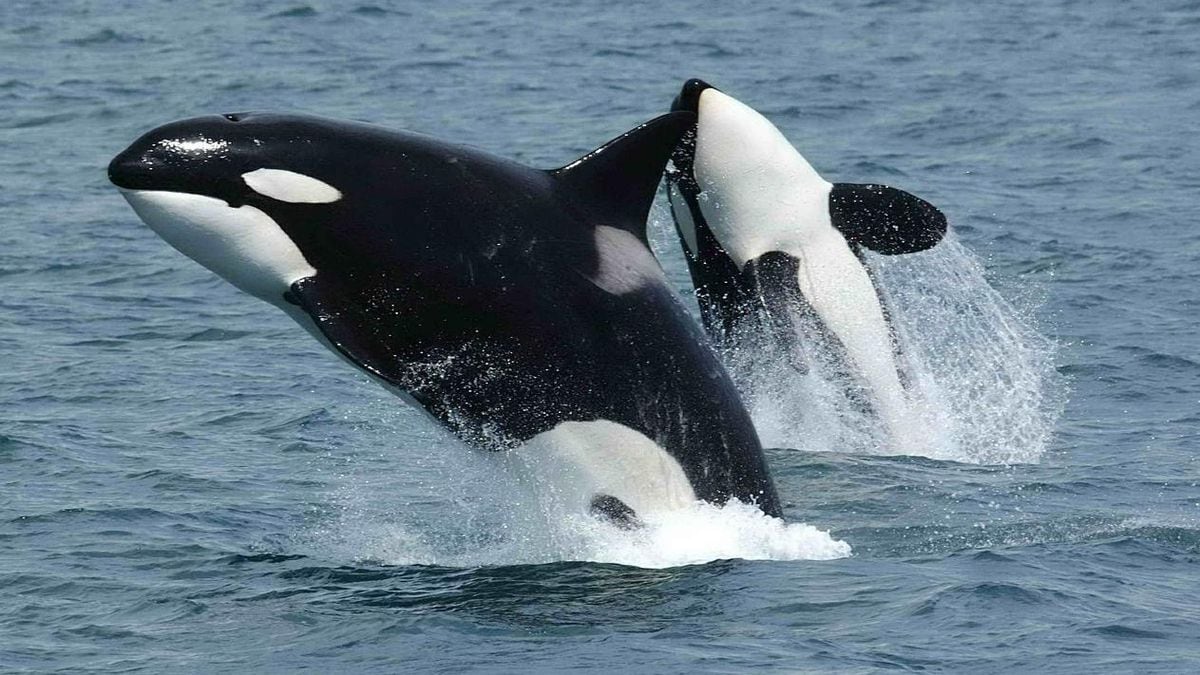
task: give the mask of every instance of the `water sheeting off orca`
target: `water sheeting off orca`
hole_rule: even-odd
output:
[[[664,165],[683,132],[694,125],[694,113],[675,112],[650,121],[559,170],[541,171],[468,147],[370,125],[294,115],[238,114],[182,120],[148,132],[112,161],[108,173],[142,219],[170,244],[243,290],[280,307],[331,349],[416,405],[475,447],[526,452],[568,490],[574,508],[633,523],[636,514],[681,506],[699,498],[717,505],[736,498],[777,516],[782,511],[755,432],[730,378],[668,284],[646,243],[645,222]]]
[[[689,80],[674,101],[671,110],[696,113],[697,119],[673,154],[667,174],[671,208],[708,332],[724,349],[738,349],[745,340],[753,349],[776,348],[793,357],[798,349],[792,318],[798,314],[815,317],[867,394],[865,403],[875,410],[899,443],[909,405],[897,362],[895,341],[879,294],[861,257],[864,249],[887,255],[917,252],[934,246],[946,233],[947,219],[930,203],[896,188],[870,184],[830,183],[824,180],[765,117],[733,98],[699,80]]]

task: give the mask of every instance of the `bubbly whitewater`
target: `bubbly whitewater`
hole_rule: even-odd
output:
[[[980,464],[1036,463],[1044,452],[1066,396],[1066,385],[1054,366],[1055,344],[1038,332],[1029,317],[1034,307],[1018,309],[991,287],[977,258],[952,233],[930,251],[902,256],[868,255],[867,262],[880,286],[899,344],[899,364],[910,394],[911,416],[903,421],[902,437],[891,439],[861,396],[852,373],[811,316],[794,315],[802,354],[795,358],[755,343],[736,350],[728,359],[752,410],[765,445],[817,451],[916,456]],[[797,361],[808,368],[792,366]]]
[[[620,564],[646,568],[664,568],[736,558],[752,560],[827,560],[851,555],[851,546],[812,525],[769,517],[753,506],[734,501],[720,507],[700,502],[679,511],[640,514],[645,527],[629,530],[563,508],[555,497],[557,487],[533,466],[537,458],[474,451],[432,428],[405,447],[390,448],[382,452],[422,467],[431,493],[429,502],[399,504],[387,498],[384,489],[370,474],[352,471],[342,476],[331,501],[336,506],[331,519],[296,536],[298,546],[336,559],[397,565],[432,565],[463,568],[573,561]],[[385,409],[390,403],[381,399],[370,406],[372,414],[382,414],[384,426],[404,424],[412,413]]]
[[[734,502],[719,508],[699,502],[689,509],[642,515],[643,527],[627,531],[589,516],[541,511],[536,503],[505,502],[505,508],[527,506],[532,511],[489,524],[490,532],[426,529],[406,523],[388,523],[395,516],[360,507],[348,507],[333,523],[309,533],[306,545],[324,554],[361,563],[396,565],[429,565],[466,568],[484,566],[541,564],[564,561],[583,561],[659,569],[737,558],[752,560],[829,560],[851,555],[851,547],[815,527],[802,523],[788,523],[765,515],[754,506]],[[471,514],[469,522],[479,525],[485,522]]]

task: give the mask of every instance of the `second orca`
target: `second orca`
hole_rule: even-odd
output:
[[[696,113],[696,122],[674,153],[666,174],[671,208],[708,333],[725,349],[777,349],[792,357],[798,350],[793,315],[803,313],[815,317],[866,395],[866,405],[876,413],[897,443],[912,442],[906,428],[911,406],[898,363],[896,342],[878,291],[861,255],[864,249],[887,255],[918,252],[938,244],[948,228],[944,214],[924,200],[896,188],[872,184],[831,183],[823,179],[772,123],[750,107],[702,81],[688,80],[672,104],[672,110]]]

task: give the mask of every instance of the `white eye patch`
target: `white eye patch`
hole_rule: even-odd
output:
[[[242,174],[243,181],[256,192],[270,198],[289,203],[307,203],[312,204],[337,202],[342,196],[341,192],[329,184],[312,177],[287,170],[263,168]]]

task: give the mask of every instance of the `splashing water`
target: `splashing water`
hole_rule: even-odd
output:
[[[1065,404],[1066,386],[1054,366],[1055,344],[1035,330],[1030,309],[1018,309],[991,286],[977,257],[950,232],[936,247],[920,253],[892,256],[868,253],[866,263],[880,289],[902,353],[899,366],[909,392],[909,414],[891,434],[863,402],[864,393],[826,333],[811,316],[793,315],[800,355],[788,354],[777,346],[750,339],[723,357],[742,394],[764,446],[876,455],[911,455],[976,464],[1037,463],[1047,447],[1055,423]],[[669,209],[660,199],[652,212],[649,231],[652,247],[668,269],[686,269]],[[808,367],[792,367],[798,361]]]
[[[727,360],[749,403],[764,445],[868,454],[904,454],[979,464],[1036,463],[1047,446],[1055,420],[1063,407],[1064,390],[1053,363],[1054,343],[1040,335],[1025,316],[987,283],[983,269],[974,255],[951,235],[931,251],[903,256],[868,255],[867,262],[882,291],[900,348],[899,366],[908,384],[910,411],[896,434],[889,437],[876,417],[861,403],[852,378],[811,316],[793,316],[809,368],[806,373],[777,365],[762,345],[737,350]]]
[[[755,560],[828,560],[851,555],[850,545],[813,526],[769,517],[753,506],[734,501],[719,507],[700,502],[679,510],[639,515],[644,526],[627,530],[591,516],[564,509],[555,497],[556,486],[541,483],[537,472],[529,472],[528,458],[514,459],[512,453],[479,453],[446,438],[426,438],[416,447],[397,449],[391,456],[402,454],[416,460],[402,469],[366,470],[344,479],[335,495],[333,516],[301,536],[300,546],[328,558],[395,565],[431,565],[469,567],[577,561],[619,564],[648,568],[663,568],[736,558]],[[416,500],[393,495],[397,483],[411,482],[414,472],[429,498]]]
[[[570,514],[551,519],[533,509],[524,519],[506,518],[489,531],[467,531],[460,526],[437,530],[426,525],[380,520],[363,511],[347,511],[336,523],[311,535],[328,556],[393,565],[433,565],[457,567],[533,564],[567,561],[619,564],[647,568],[666,568],[736,558],[752,560],[828,560],[850,556],[851,546],[808,524],[787,522],[767,516],[753,506],[733,502],[720,508],[700,502],[687,509],[643,516],[643,527],[626,530],[588,516]],[[528,502],[511,506],[532,506]]]
[[[1022,312],[988,284],[980,261],[952,235],[937,247],[910,260],[888,259],[878,255],[872,262],[895,310],[895,318],[901,344],[912,353],[912,363],[921,382],[940,391],[935,403],[943,413],[958,448],[948,459],[977,463],[1002,464],[1036,462],[1047,448],[1054,426],[1066,403],[1066,383],[1054,367],[1056,344],[1038,333],[1027,312]]]

